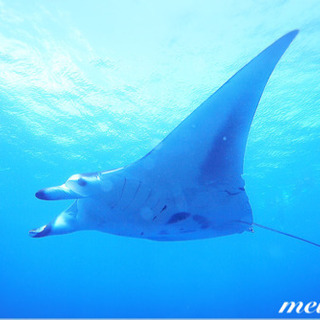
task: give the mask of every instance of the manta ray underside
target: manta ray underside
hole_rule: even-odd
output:
[[[77,174],[72,176],[61,186],[43,189],[35,193],[37,197],[44,200],[75,199],[74,203],[50,223],[30,232],[31,237],[41,237],[49,235],[63,234],[81,230],[96,230],[118,235],[165,241],[200,239],[228,235],[252,230],[253,221],[251,208],[245,190],[245,186],[242,177],[245,148],[251,123],[264,88],[277,63],[299,31],[294,30],[285,35],[271,45],[245,66],[204,102],[176,128],[155,148],[139,161],[120,169],[89,174]]]

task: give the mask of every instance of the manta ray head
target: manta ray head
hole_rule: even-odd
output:
[[[29,231],[30,236],[37,238],[52,235],[69,233],[81,229],[81,223],[79,223],[78,215],[79,207],[79,200],[84,201],[85,198],[90,198],[100,194],[102,190],[101,175],[100,173],[91,173],[87,174],[74,174],[63,184],[59,186],[42,189],[36,193],[36,197],[43,200],[53,200],[76,199],[70,207],[59,214],[56,218],[46,225],[36,229]]]
[[[36,193],[36,197],[43,200],[53,200],[72,199],[76,199],[90,197],[99,192],[101,188],[101,173],[91,173],[89,174],[75,174],[70,177],[65,183],[59,186],[46,188],[40,190]]]

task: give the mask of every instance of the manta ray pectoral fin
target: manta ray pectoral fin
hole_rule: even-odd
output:
[[[29,235],[34,238],[38,238],[47,236],[52,235],[56,235],[70,233],[78,230],[77,210],[77,201],[75,201],[68,209],[64,211],[59,215],[52,221],[46,225],[29,231]]]
[[[38,199],[45,200],[57,200],[74,199],[78,199],[83,197],[79,194],[73,191],[64,184],[63,185],[55,187],[51,187],[39,190],[35,195]]]
[[[203,184],[215,182],[224,182],[239,187],[243,187],[243,183],[240,178],[243,172],[243,162],[247,139],[253,117],[262,94],[270,76],[281,57],[297,34],[299,30],[294,30],[283,36],[263,51],[246,65],[231,78],[217,91],[204,102],[177,127],[154,149],[146,156],[129,167],[131,171],[143,169],[159,173],[160,180],[169,178],[181,184],[188,184],[196,182]],[[147,172],[146,176],[154,177]]]

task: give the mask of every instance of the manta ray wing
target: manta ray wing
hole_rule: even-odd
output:
[[[215,183],[235,183],[238,187],[243,185],[242,179],[244,154],[249,131],[252,120],[261,96],[268,80],[277,63],[299,31],[295,30],[286,34],[267,48],[238,72],[217,91],[204,102],[177,127],[155,148],[146,156],[131,166],[134,171],[138,167],[143,171],[153,172],[153,174],[145,174],[146,178],[165,180],[169,177],[176,183],[185,184],[196,183],[200,184]],[[159,176],[155,176],[154,172],[159,172]]]

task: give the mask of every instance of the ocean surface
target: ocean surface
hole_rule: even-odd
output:
[[[255,232],[212,239],[181,242],[157,242],[117,236],[91,231],[34,239],[28,236],[29,230],[46,224],[69,205],[71,201],[40,201],[33,195],[41,188],[60,185],[73,174],[112,169],[126,165],[145,155],[203,101],[244,65],[279,37],[294,29],[300,29],[300,33],[283,56],[267,84],[251,128],[245,158],[244,178],[255,222],[320,243],[320,68],[320,0],[225,1],[118,1],[32,0],[28,1],[2,0],[0,4],[0,262],[0,317],[279,317],[278,311],[284,301],[320,302],[320,248],[256,227]],[[292,313],[291,317],[318,316]]]

